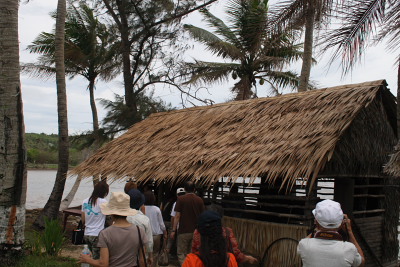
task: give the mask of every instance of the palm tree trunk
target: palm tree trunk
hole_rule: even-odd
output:
[[[68,208],[73,200],[81,182],[82,178],[82,176],[78,175],[73,186],[67,196],[62,200],[59,210],[61,211]]]
[[[311,3],[308,9],[308,14],[306,18],[305,30],[304,49],[303,59],[300,80],[299,85],[298,92],[302,92],[307,91],[308,87],[311,70],[312,61],[313,47],[313,37],[315,18],[315,14],[314,16],[315,9]]]
[[[44,208],[35,222],[36,226],[43,227],[44,225],[44,218],[45,216],[51,219],[55,219],[58,217],[58,213],[65,185],[68,170],[69,156],[68,120],[67,119],[67,106],[66,87],[65,76],[64,53],[65,28],[66,6],[66,0],[58,0],[55,39],[55,54],[56,72],[57,94],[58,120],[59,136],[58,143],[59,149],[58,158],[58,167],[57,174],[54,186],[50,196]]]
[[[90,104],[92,113],[93,125],[93,131],[96,136],[99,129],[99,124],[97,108],[96,106],[94,94],[94,83],[95,83],[94,79],[91,79],[89,83],[89,84]]]
[[[7,256],[6,249],[15,248],[20,252],[24,241],[25,215],[26,187],[27,174],[26,171],[26,152],[24,138],[25,131],[24,126],[22,100],[20,84],[19,48],[18,33],[18,9],[19,5],[18,1],[12,0],[2,0],[0,3],[0,68],[0,117],[0,257]],[[6,264],[6,259],[0,259],[2,264]]]

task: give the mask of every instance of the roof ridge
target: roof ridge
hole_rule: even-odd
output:
[[[353,89],[358,87],[387,85],[385,78],[380,80],[370,81],[361,83],[349,84],[330,87],[326,87],[318,89],[305,91],[306,92],[297,92],[285,94],[280,95],[271,97],[264,97],[253,99],[226,102],[213,105],[199,106],[181,109],[163,112],[154,113],[149,116],[149,118],[163,116],[183,112],[195,111],[203,109],[207,109],[216,108],[223,106],[230,105],[244,105],[248,103],[262,102],[268,99],[281,98],[296,97],[305,95],[310,94],[319,93],[323,91],[330,90],[338,90]]]

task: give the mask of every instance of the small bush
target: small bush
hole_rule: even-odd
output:
[[[29,239],[27,243],[28,247],[30,250],[32,255],[39,256],[42,254],[43,247],[41,238],[41,234],[39,232],[35,231],[34,233],[33,231],[33,237]]]
[[[45,222],[45,228],[41,237],[41,243],[43,246],[44,250],[47,255],[53,256],[57,256],[60,252],[62,248],[63,244],[65,240],[63,233],[62,227],[58,220],[49,220],[48,218],[44,218]]]

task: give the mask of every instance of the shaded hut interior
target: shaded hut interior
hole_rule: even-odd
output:
[[[186,180],[195,180],[200,193],[207,204],[222,206],[224,213],[224,223],[233,229],[244,251],[262,258],[270,245],[280,238],[299,240],[307,235],[313,225],[312,210],[317,202],[323,199],[333,199],[341,203],[343,210],[353,219],[356,236],[366,255],[366,266],[397,266],[398,249],[399,192],[399,179],[383,173],[383,167],[397,142],[395,97],[388,91],[384,80],[341,86],[275,97],[233,102],[155,114],[130,128],[127,133],[106,145],[71,172],[88,177],[98,175],[109,180],[135,178],[143,184],[154,181],[159,202],[165,207],[177,188]],[[288,258],[286,249],[278,247],[277,266]]]

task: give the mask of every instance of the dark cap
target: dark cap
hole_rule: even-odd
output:
[[[201,235],[207,235],[207,233],[210,233],[209,229],[215,228],[218,229],[223,229],[221,228],[222,226],[221,217],[217,212],[209,210],[206,210],[199,216],[198,221],[198,229]]]
[[[137,189],[130,189],[128,192],[129,197],[130,195],[130,207],[134,209],[139,210],[142,205],[144,204],[145,200],[145,198],[143,194]]]

